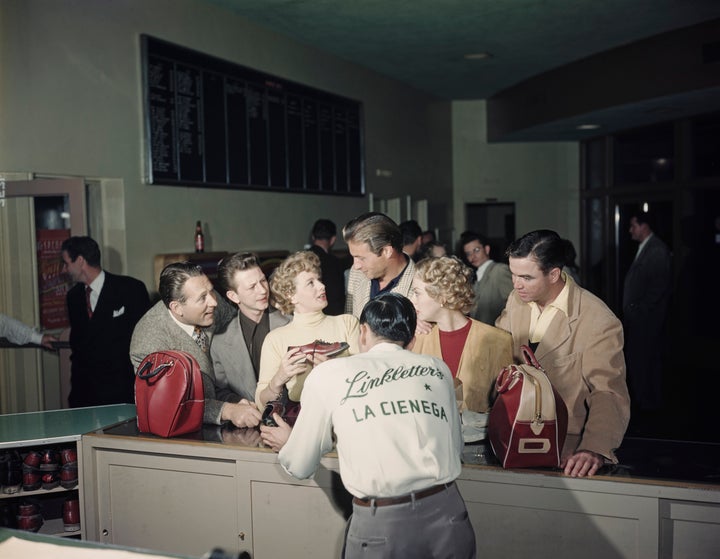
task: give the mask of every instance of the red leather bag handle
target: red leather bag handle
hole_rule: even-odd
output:
[[[520,347],[523,359],[527,365],[531,365],[538,369],[543,370],[542,366],[539,363],[534,353],[530,347],[526,345],[521,345]]]

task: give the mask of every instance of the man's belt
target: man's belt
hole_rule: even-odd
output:
[[[438,493],[453,486],[454,482],[437,485],[424,490],[410,493],[410,494],[398,497],[376,498],[367,497],[363,498],[353,497],[353,503],[359,506],[367,507],[374,506],[379,507],[393,505],[402,504],[421,499]]]

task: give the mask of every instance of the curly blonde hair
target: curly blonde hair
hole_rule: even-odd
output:
[[[294,305],[291,300],[296,290],[295,280],[300,273],[304,271],[321,275],[320,261],[317,255],[309,251],[299,251],[287,257],[276,269],[273,273],[270,279],[270,285],[272,304],[284,314],[292,314],[294,309]]]
[[[416,264],[416,277],[427,284],[426,291],[431,298],[440,303],[446,308],[467,313],[472,307],[474,300],[474,294],[472,283],[474,274],[472,269],[464,264],[456,256],[446,256],[442,257],[427,257]]]

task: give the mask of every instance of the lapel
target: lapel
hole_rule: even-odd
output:
[[[568,316],[566,317],[563,313],[558,311],[552,321],[539,344],[535,353],[538,360],[542,363],[542,358],[563,345],[570,338],[572,331],[572,325],[578,320],[580,292],[574,284],[570,282],[569,287],[570,291],[568,299]]]
[[[637,257],[633,259],[630,269],[631,270],[637,266],[639,267],[644,261],[647,257],[653,247],[655,240],[655,234],[649,238],[643,249]]]
[[[232,344],[232,349],[237,352],[237,356],[240,362],[242,367],[248,367],[252,370],[252,364],[249,352],[245,342],[240,320],[240,311],[233,322],[232,326],[233,330],[232,335],[226,340]]]
[[[484,273],[480,281],[475,284],[481,286],[489,285],[491,282],[492,269],[496,263],[493,261],[491,261]]]
[[[99,297],[90,322],[94,322],[99,319],[105,319],[111,316],[112,309],[107,308],[112,306],[111,295],[113,291],[113,281],[109,273],[105,271],[105,278],[103,286],[100,292]]]

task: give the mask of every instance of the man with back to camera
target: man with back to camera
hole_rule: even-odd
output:
[[[566,475],[574,477],[593,476],[604,463],[618,463],[614,452],[620,445],[629,421],[630,403],[626,382],[623,349],[623,329],[619,320],[601,300],[575,283],[562,269],[565,262],[565,246],[559,235],[551,230],[539,230],[528,233],[512,243],[507,251],[514,289],[495,325],[512,333],[514,359],[521,361],[520,346],[529,344],[553,385],[559,392],[568,408],[568,435],[563,452],[561,467]]]
[[[368,302],[360,317],[360,353],[346,358],[338,358],[318,365],[307,379],[301,398],[302,408],[293,430],[275,413],[275,419],[286,435],[272,448],[279,451],[279,461],[288,473],[300,479],[312,477],[324,453],[332,450],[335,433],[342,481],[353,497],[353,513],[348,523],[343,557],[439,557],[472,558],[476,556],[475,538],[465,505],[454,481],[460,474],[463,443],[452,377],[447,365],[440,359],[410,352],[406,349],[414,337],[416,316],[412,303],[400,294],[386,293]]]
[[[85,236],[72,236],[61,244],[61,256],[63,263],[63,272],[69,275],[76,285],[68,291],[66,298],[71,331],[69,340],[71,349],[71,389],[68,400],[71,408],[121,403],[134,403],[134,370],[128,355],[131,337],[136,324],[151,305],[145,284],[136,279],[107,272],[101,268],[101,253],[98,245],[92,238]]]
[[[267,279],[260,266],[257,255],[250,253],[237,253],[222,260],[218,268],[218,276],[226,291],[226,297],[237,306],[237,314],[229,323],[224,331],[215,333],[210,348],[215,376],[215,385],[219,388],[228,388],[248,401],[254,400],[257,383],[262,345],[268,332],[289,322],[291,318],[276,311],[269,306],[270,291]]]
[[[496,262],[489,257],[491,247],[485,237],[473,231],[466,231],[461,236],[461,243],[465,257],[470,264],[475,268],[476,280],[473,287],[475,294],[475,299],[473,307],[469,313],[472,318],[492,326],[504,308],[508,296],[513,289],[510,271],[508,265]]]
[[[649,213],[637,211],[630,218],[629,232],[633,241],[639,243],[636,255],[624,279],[623,300],[623,322],[625,334],[625,352],[628,380],[635,409],[642,411],[655,411],[661,408],[663,403],[662,384],[662,357],[663,335],[671,288],[671,254],[666,244],[652,231],[652,217]]]
[[[408,297],[414,275],[414,265],[412,259],[402,252],[402,233],[393,220],[381,213],[369,212],[352,220],[343,228],[343,236],[353,260],[348,280],[346,304],[346,312],[358,317],[367,302],[384,293],[396,292]]]
[[[160,274],[159,289],[161,299],[139,321],[132,336],[130,348],[130,357],[136,369],[145,357],[151,353],[170,350],[187,352],[196,359],[201,368],[205,402],[203,419],[205,423],[219,425],[227,421],[238,427],[256,427],[259,423],[261,416],[255,405],[227,388],[216,387],[214,372],[209,350],[218,304],[211,282],[200,267],[189,262],[178,262],[167,265]]]
[[[308,249],[317,255],[320,261],[322,281],[326,288],[326,293],[328,304],[323,312],[328,315],[339,315],[345,313],[345,276],[343,267],[340,261],[331,251],[336,241],[337,230],[335,223],[326,219],[318,219],[313,226],[311,233],[312,246]]]

